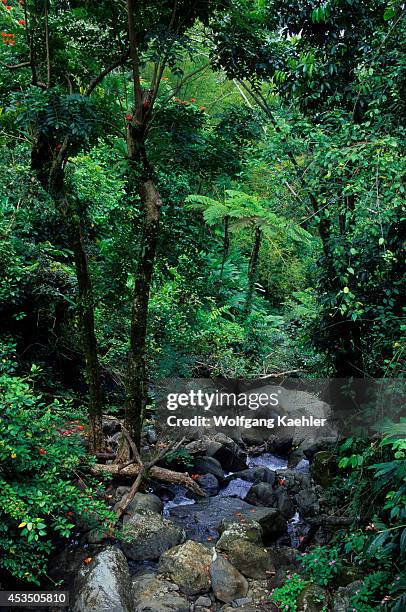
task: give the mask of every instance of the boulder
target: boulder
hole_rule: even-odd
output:
[[[273,486],[267,483],[259,483],[253,485],[248,492],[245,501],[254,505],[273,507],[277,507],[277,500]]]
[[[210,588],[210,582],[209,569],[212,559],[212,552],[202,544],[189,540],[184,543],[168,550],[162,554],[159,562],[158,571],[168,577],[180,587],[183,592],[192,595],[208,592]]]
[[[131,581],[127,562],[122,552],[118,548],[110,547],[97,554],[88,566],[82,566],[75,580],[73,612],[132,612],[134,609],[131,592]]]
[[[228,603],[238,598],[245,597],[248,591],[248,583],[242,574],[221,555],[216,552],[210,567],[210,574],[213,591],[217,599],[223,602]]]
[[[125,526],[126,540],[122,542],[122,548],[126,557],[134,561],[141,560],[151,560],[159,558],[161,554],[170,548],[184,542],[186,537],[183,529],[169,520],[154,512],[149,511],[145,511],[141,514],[137,513],[130,517]]]
[[[219,531],[221,535],[220,539],[223,543],[231,541],[235,539],[242,539],[258,545],[263,546],[263,533],[261,525],[255,521],[244,522],[244,523],[231,522],[227,520],[223,520],[219,527]]]
[[[201,475],[210,474],[214,475],[221,483],[224,479],[224,472],[220,463],[218,460],[212,457],[198,457],[200,456],[194,458],[193,466],[191,469],[192,473]]]
[[[280,485],[278,486],[283,486],[289,495],[295,495],[300,491],[304,489],[309,489],[311,486],[311,479],[309,474],[304,473],[289,469],[282,470],[276,470],[275,474],[276,476],[276,482]]]
[[[299,514],[303,517],[316,516],[320,511],[320,506],[319,501],[314,491],[315,490],[309,489],[304,489],[300,491],[294,497],[295,502],[298,508]]]
[[[197,483],[206,495],[209,497],[217,495],[219,491],[219,483],[216,477],[212,474],[204,474],[195,479]]]
[[[323,588],[316,584],[312,583],[304,588],[300,594],[298,598],[298,609],[302,612],[320,612],[325,609],[329,599],[328,594]]]
[[[214,445],[220,445],[216,449],[208,447],[208,455],[213,457],[219,461],[222,467],[226,472],[244,470],[247,464],[247,453],[240,448],[237,443],[223,434],[219,433],[214,438]]]
[[[227,558],[233,566],[239,570],[243,575],[249,578],[262,579],[275,572],[266,549],[245,539],[225,537],[227,532],[225,532],[216,544],[216,550],[220,551],[226,554]]]
[[[253,485],[249,491],[245,499],[247,502],[257,506],[264,506],[277,508],[286,519],[289,519],[293,517],[295,513],[295,508],[284,488],[280,487],[275,488],[266,483],[258,483],[260,484]]]
[[[134,609],[137,612],[189,612],[190,607],[188,601],[179,594],[177,585],[165,580],[160,576],[156,576],[153,574],[142,574],[133,579]]]
[[[130,503],[126,510],[126,514],[124,516],[124,523],[132,515],[136,513],[140,514],[153,512],[158,514],[162,514],[163,508],[163,504],[160,498],[156,495],[152,494],[136,493],[133,499]]]
[[[360,589],[363,583],[362,580],[357,580],[347,585],[347,586],[338,588],[334,596],[334,602],[332,608],[332,612],[346,612],[352,609],[351,604],[350,606],[352,596]]]

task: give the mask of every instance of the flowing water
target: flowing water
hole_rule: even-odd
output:
[[[196,539],[207,540],[215,540],[217,532],[211,524],[210,517],[204,518],[205,513],[216,514],[215,508],[212,504],[221,500],[225,503],[228,498],[230,503],[234,500],[245,500],[247,494],[253,483],[238,477],[226,483],[216,497],[206,498],[207,507],[206,511],[200,512],[201,500],[199,500],[195,510],[200,509],[195,518],[191,518],[195,513],[193,508],[187,509],[187,506],[192,506],[196,504],[196,500],[192,498],[186,488],[179,485],[168,485],[171,499],[164,499],[164,516],[169,517],[174,509],[179,509],[176,513],[182,515],[182,519],[186,524],[191,517],[190,529],[195,533]],[[247,468],[264,467],[272,471],[288,469],[288,460],[270,453],[264,453],[260,455],[247,457]],[[306,532],[307,526],[297,512],[288,523],[288,533],[293,547],[299,546],[301,536]],[[300,472],[309,472],[309,462],[303,458],[293,469]]]

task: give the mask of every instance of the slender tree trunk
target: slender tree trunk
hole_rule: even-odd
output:
[[[146,134],[159,81],[155,85],[155,90],[142,90],[139,68],[138,43],[135,22],[137,4],[132,0],[127,0],[127,6],[129,45],[134,91],[134,109],[133,118],[127,128],[127,142],[128,156],[132,173],[139,175],[134,179],[130,179],[133,183],[132,187],[138,191],[141,199],[142,221],[142,231],[138,263],[135,277],[127,374],[125,415],[126,427],[137,447],[140,447],[142,425],[147,399],[146,345],[148,309],[151,283],[159,232],[160,209],[162,204],[160,195],[154,183],[152,170],[148,160],[145,145]],[[125,450],[123,447],[118,454],[117,461],[125,459]]]
[[[84,352],[89,393],[89,445],[92,453],[101,452],[103,448],[102,415],[103,402],[100,365],[98,358],[94,319],[94,300],[92,283],[88,265],[88,261],[79,214],[75,205],[65,201],[66,220],[69,228],[70,240],[73,249],[79,294],[78,305],[82,344]]]
[[[254,290],[258,272],[258,264],[260,247],[261,243],[262,233],[261,228],[257,226],[255,230],[254,241],[249,263],[248,274],[248,285],[245,304],[244,309],[244,318],[247,318],[251,312]]]
[[[162,204],[161,198],[151,178],[142,183],[140,191],[143,214],[143,225],[138,266],[136,271],[130,336],[130,346],[128,358],[126,414],[126,426],[138,449],[140,444],[143,416],[147,400],[146,343],[148,308],[151,283],[159,231],[160,208]]]
[[[84,353],[89,394],[89,445],[92,453],[101,452],[103,448],[102,423],[102,413],[103,401],[100,368],[97,350],[97,343],[94,325],[94,303],[92,283],[88,265],[88,259],[85,247],[80,217],[74,202],[69,202],[66,193],[64,165],[64,160],[67,154],[67,142],[64,143],[63,148],[55,160],[50,159],[49,155],[50,145],[39,139],[39,143],[33,148],[32,157],[32,167],[36,172],[41,183],[53,199],[56,207],[64,218],[68,235],[69,245],[74,253],[74,257],[79,296],[78,303],[79,322],[82,346]]]

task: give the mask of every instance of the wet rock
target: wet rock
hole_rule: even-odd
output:
[[[197,477],[196,481],[207,496],[211,497],[217,495],[219,491],[219,483],[216,477],[212,474],[207,474]]]
[[[130,559],[135,561],[140,560],[150,560],[157,559],[163,552],[185,541],[185,531],[178,525],[154,512],[145,511],[143,514],[136,513],[130,517],[125,526],[125,531],[128,541],[124,541],[121,545],[125,555]]]
[[[194,460],[193,466],[191,470],[193,473],[202,475],[209,474],[214,475],[221,483],[224,479],[224,472],[220,463],[218,460],[212,457],[195,457]]]
[[[248,492],[245,500],[249,503],[255,505],[273,507],[277,507],[277,501],[274,489],[271,484],[265,483],[260,483],[252,486]]]
[[[302,612],[321,612],[328,602],[328,595],[326,591],[319,586],[315,584],[310,584],[303,589],[298,598],[298,609]]]
[[[255,507],[240,499],[234,498],[217,496],[203,500],[191,506],[178,506],[170,510],[171,519],[176,523],[183,526],[189,538],[197,541],[204,542],[212,540],[218,536],[218,529],[223,520],[245,523],[249,521],[256,521],[261,524],[265,544],[273,542],[287,531],[287,522],[276,508]]]
[[[334,476],[337,471],[337,466],[333,454],[329,451],[324,450],[316,453],[313,458],[313,461],[310,468],[310,472],[315,482],[325,488],[330,485]]]
[[[227,476],[226,481],[228,482],[237,478],[256,484],[261,482],[268,483],[271,485],[273,485],[275,481],[275,472],[266,467],[253,467],[235,473]]]
[[[77,576],[74,591],[75,595],[73,608],[73,612],[133,612],[133,604],[131,590],[131,581],[127,563],[123,554],[119,549],[112,547],[102,551],[94,557],[90,565],[81,568]]]
[[[189,612],[190,607],[188,601],[178,593],[178,586],[160,577],[153,574],[144,574],[136,577],[133,581],[134,609],[137,612]]]
[[[320,511],[320,506],[319,501],[315,492],[311,489],[304,489],[295,495],[294,499],[296,504],[298,508],[299,514],[304,517],[312,516],[316,516]]]
[[[308,474],[288,469],[283,470],[276,470],[276,480],[279,485],[284,487],[289,495],[294,495],[298,493],[304,489],[309,489],[311,486],[311,479]]]
[[[210,588],[210,582],[209,569],[212,559],[212,552],[201,544],[190,540],[182,544],[174,547],[162,554],[160,559],[158,568],[159,572],[167,576],[180,587],[182,591],[190,595],[208,592]]]
[[[289,519],[293,517],[295,513],[295,507],[283,487],[274,488],[270,485],[266,483],[258,483],[260,484],[253,485],[249,491],[245,499],[247,502],[257,506],[264,506],[277,508],[286,519]]]
[[[245,597],[248,591],[248,583],[242,574],[221,555],[216,553],[210,567],[210,574],[213,591],[217,599],[223,602],[228,603],[238,598]]]

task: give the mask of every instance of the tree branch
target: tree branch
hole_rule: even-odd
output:
[[[127,49],[118,59],[105,69],[96,77],[91,81],[86,91],[85,95],[89,97],[96,87],[102,82],[104,78],[116,68],[124,64],[129,57],[129,49]]]

